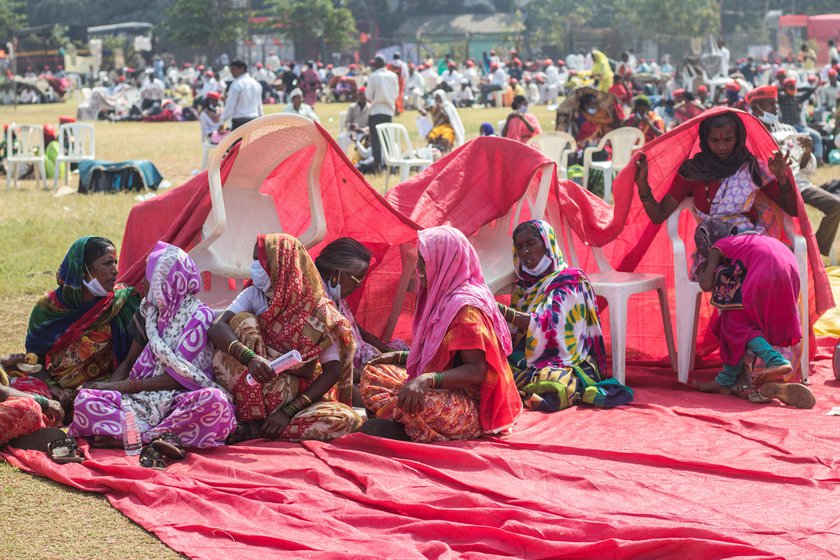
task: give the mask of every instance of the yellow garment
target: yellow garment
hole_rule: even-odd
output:
[[[607,92],[613,84],[614,74],[610,66],[609,61],[605,54],[596,49],[592,49],[593,65],[591,71],[592,76],[598,80],[598,89],[601,91]]]
[[[840,307],[834,307],[822,315],[818,321],[814,324],[814,332],[816,336],[821,336],[840,337]],[[840,301],[840,266],[835,266],[826,268],[835,301]]]
[[[446,123],[434,127],[427,136],[427,141],[431,144],[444,144],[445,150],[449,150],[454,145],[455,139],[455,135],[453,127],[450,124]]]

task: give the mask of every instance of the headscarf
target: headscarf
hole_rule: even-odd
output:
[[[130,374],[130,379],[142,379],[168,374],[188,390],[196,390],[203,387],[222,389],[212,381],[212,349],[209,343],[207,332],[214,319],[214,312],[195,297],[201,287],[201,278],[192,259],[178,247],[158,241],[147,259],[146,276],[149,283],[149,291],[141,306],[148,343],[135,363]]]
[[[495,131],[491,123],[485,122],[480,125],[480,132],[481,136],[495,136]]]
[[[413,342],[407,365],[408,378],[411,379],[423,373],[434,357],[445,336],[451,322],[460,309],[465,306],[475,307],[489,319],[505,355],[510,355],[512,348],[510,333],[506,323],[498,310],[494,297],[484,280],[477,254],[464,235],[458,230],[449,226],[427,228],[418,233],[418,250],[425,263],[428,288],[419,287],[416,308],[412,326]]]
[[[296,96],[300,96],[303,97],[303,93],[301,89],[299,88],[294,88],[289,94],[287,98],[291,104],[291,100]]]
[[[338,401],[349,405],[352,401],[352,367],[355,348],[351,326],[324,292],[320,276],[310,256],[302,244],[295,237],[285,234],[269,234],[257,236],[258,256],[259,260],[271,278],[271,294],[268,309],[258,317],[261,333],[266,344],[279,352],[298,351],[305,362],[317,358],[321,352],[335,344],[339,345],[341,375],[338,384]]]
[[[35,306],[30,316],[26,341],[26,351],[47,357],[47,367],[49,367],[49,355],[64,349],[87,333],[110,322],[113,353],[117,363],[126,358],[131,342],[128,326],[140,303],[140,298],[133,288],[118,284],[108,296],[95,298],[87,302],[83,302],[84,258],[85,247],[90,237],[80,237],[72,244],[60,266],[56,276],[58,287],[41,298]]]
[[[762,180],[758,162],[755,157],[746,147],[746,129],[740,118],[732,112],[726,112],[704,119],[699,126],[699,138],[701,151],[683,163],[677,172],[687,179],[695,181],[717,181],[722,180],[732,175],[746,163],[749,163],[750,173],[756,183],[762,185]],[[712,119],[726,118],[736,129],[736,146],[728,158],[724,160],[718,158],[711,152],[708,142]]]
[[[537,229],[551,262],[549,268],[542,276],[536,277],[524,272],[515,247],[513,253],[514,265],[518,280],[512,299],[512,306],[518,310],[532,315],[526,339],[525,355],[528,365],[534,365],[539,368],[548,365],[567,367],[577,365],[589,357],[593,358],[601,373],[606,372],[606,355],[595,295],[588,279],[581,269],[568,267],[564,259],[553,227],[543,220],[532,220],[527,222]]]

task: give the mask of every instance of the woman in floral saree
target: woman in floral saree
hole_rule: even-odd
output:
[[[211,327],[210,336],[216,346],[213,365],[217,380],[233,395],[240,427],[233,439],[237,441],[259,437],[290,441],[313,440],[329,440],[358,430],[362,422],[360,416],[351,408],[353,364],[355,345],[351,326],[324,292],[320,275],[308,253],[298,240],[287,234],[258,235],[251,271],[253,285],[247,287]],[[293,350],[300,352],[303,366],[276,374],[268,362]]]

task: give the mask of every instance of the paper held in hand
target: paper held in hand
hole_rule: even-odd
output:
[[[293,350],[278,357],[270,362],[270,366],[275,373],[279,374],[303,362],[300,354],[297,350]],[[254,385],[257,383],[249,372],[246,377],[246,382],[250,385]]]

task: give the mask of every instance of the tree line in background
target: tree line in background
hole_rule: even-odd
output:
[[[485,12],[514,12],[521,6],[520,14],[525,26],[526,46],[535,47],[541,44],[562,45],[570,32],[581,27],[633,29],[639,36],[654,39],[658,36],[696,36],[761,26],[766,9],[791,9],[789,0],[534,0],[527,2],[512,0],[489,0],[469,2],[457,0],[222,0],[88,0],[0,0],[0,33],[5,38],[25,26],[58,24],[84,27],[132,21],[155,23],[158,36],[177,44],[210,51],[253,32],[282,31],[296,43],[317,44],[320,53],[342,51],[358,46],[361,29],[390,38],[402,19],[407,16]],[[827,13],[839,11],[838,0],[798,0],[795,5],[798,13]]]

